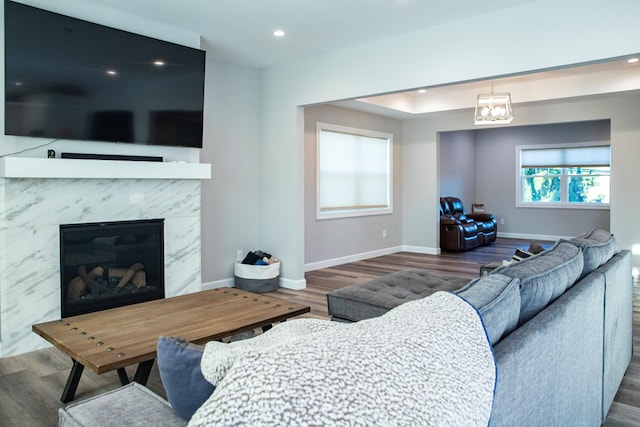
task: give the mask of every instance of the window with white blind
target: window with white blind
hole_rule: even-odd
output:
[[[392,142],[393,138],[391,134],[322,123],[317,123],[317,219],[324,219],[392,213]]]
[[[539,146],[516,146],[517,156],[519,160],[517,175],[517,186],[518,206],[527,207],[550,207],[609,208],[610,186],[610,145],[599,143],[582,143],[582,144]]]

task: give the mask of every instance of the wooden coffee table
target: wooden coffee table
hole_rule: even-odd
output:
[[[122,385],[129,383],[125,367],[138,363],[134,381],[145,385],[156,357],[157,340],[159,336],[179,336],[193,343],[203,343],[224,338],[234,334],[273,324],[310,311],[310,307],[261,294],[252,293],[232,288],[220,288],[70,317],[54,321],[33,325],[32,330],[72,358],[73,365],[61,398],[64,403],[73,400],[84,367],[88,367],[97,374],[117,370]]]

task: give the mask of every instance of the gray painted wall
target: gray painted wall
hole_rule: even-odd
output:
[[[305,107],[304,116],[304,128],[305,206],[304,210],[305,226],[305,265],[331,260],[335,261],[356,254],[368,253],[386,248],[399,246],[402,242],[402,126],[401,121],[385,117],[332,106]],[[389,133],[393,134],[393,214],[336,219],[316,220],[316,126],[317,122],[327,123]],[[386,230],[386,237],[383,237],[383,230]]]
[[[508,235],[570,236],[580,234],[594,227],[606,229],[610,229],[610,217],[608,209],[553,209],[516,207],[516,146],[597,141],[610,142],[610,120],[599,120],[529,126],[514,126],[466,131],[442,132],[439,137],[440,183],[441,194],[460,197],[469,212],[473,202],[485,203],[488,211],[494,214],[498,220],[504,219],[504,224],[499,224],[499,235]]]
[[[439,176],[440,190],[439,194],[444,197],[452,196],[460,198],[469,212],[471,211],[471,205],[477,201],[476,194],[476,133],[473,131],[458,131],[454,132],[444,132],[439,135]]]
[[[480,130],[476,132],[476,155],[477,168],[476,193],[479,200],[483,200],[487,207],[499,220],[504,219],[505,224],[499,224],[499,234],[514,234],[560,236],[574,236],[595,228],[610,229],[610,215],[608,209],[552,209],[516,207],[516,145],[536,145],[556,143],[567,143],[597,141],[610,142],[610,120],[601,120],[531,126],[520,126]],[[617,174],[614,167],[611,174]]]
[[[255,249],[272,250],[268,247],[259,247],[258,230],[261,212],[259,204],[260,170],[258,113],[258,71],[215,59],[208,54],[205,94],[206,100],[204,135],[206,143],[200,153],[201,162],[212,164],[212,179],[202,181],[202,283],[219,282],[232,285],[233,271],[237,251],[242,250],[243,254]]]

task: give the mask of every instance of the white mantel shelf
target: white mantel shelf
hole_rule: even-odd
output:
[[[32,158],[16,157],[0,158],[0,178],[47,178],[52,179],[61,178],[116,179],[211,179],[211,165],[202,163],[132,161],[106,160],[64,159]]]

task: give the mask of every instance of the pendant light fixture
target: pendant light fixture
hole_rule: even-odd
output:
[[[511,104],[510,93],[494,93],[493,90],[493,81],[492,81],[490,94],[478,94],[475,112],[475,125],[490,124],[509,124],[513,119]]]

